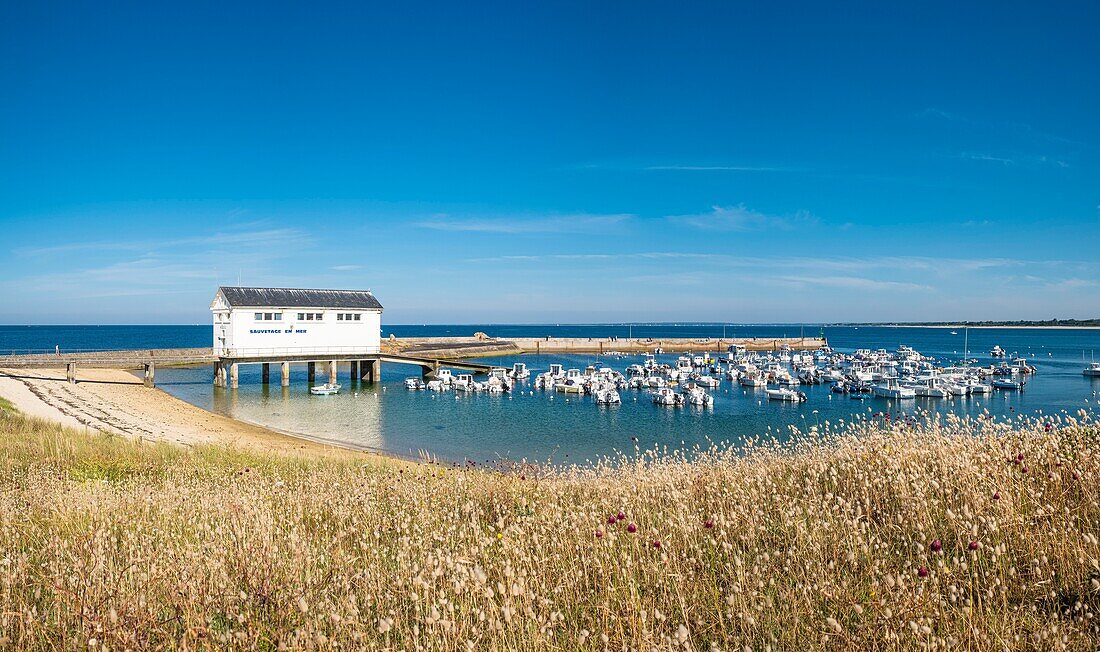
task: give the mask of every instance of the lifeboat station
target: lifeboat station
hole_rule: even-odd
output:
[[[318,363],[327,371],[329,384],[337,384],[338,364],[347,363],[350,378],[375,382],[381,380],[381,363],[385,361],[420,366],[426,378],[438,371],[439,361],[381,353],[381,316],[384,308],[370,290],[298,289],[224,286],[219,288],[210,306],[213,318],[214,385],[236,389],[239,381],[239,366],[243,364],[260,364],[262,382],[269,383],[271,364],[279,365],[282,386],[290,386],[290,363],[306,363],[309,382],[314,383]],[[489,368],[485,365],[453,362],[447,366],[466,367],[475,372],[483,372]]]

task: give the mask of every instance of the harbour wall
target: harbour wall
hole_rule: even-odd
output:
[[[497,339],[480,333],[480,337],[392,338],[383,341],[383,351],[443,359],[529,353],[563,354],[574,353],[651,353],[658,349],[666,353],[691,352],[726,352],[730,346],[737,345],[751,351],[777,351],[785,346],[793,350],[815,350],[827,344],[824,338],[635,338],[564,338],[558,337]]]

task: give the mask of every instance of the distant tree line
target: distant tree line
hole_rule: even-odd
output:
[[[937,326],[977,326],[1024,327],[1058,326],[1065,327],[1100,327],[1100,318],[1096,319],[1065,319],[1031,320],[997,321],[992,320],[982,321],[899,322],[879,323],[859,323],[837,324],[847,326]]]

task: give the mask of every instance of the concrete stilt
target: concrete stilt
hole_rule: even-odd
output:
[[[67,381],[71,384],[76,384],[76,363],[66,363],[66,377]]]
[[[222,367],[221,363],[216,361],[213,365],[213,383],[215,387],[221,386],[221,371]]]
[[[230,365],[230,388],[237,389],[239,385],[239,366],[236,362]]]
[[[270,380],[270,363],[262,363],[261,368],[261,379],[263,384],[268,384]]]
[[[316,362],[307,362],[307,376],[308,382],[311,386],[315,382],[316,372]]]
[[[353,382],[360,379],[359,370],[360,362],[352,360],[354,361],[350,361],[350,380]]]
[[[155,365],[152,361],[144,365],[144,385],[151,388],[155,386]]]
[[[281,387],[288,387],[290,384],[290,362],[281,362]]]
[[[376,359],[368,361],[370,368],[369,376],[371,384],[381,382],[381,361]]]
[[[337,361],[333,360],[329,362],[329,384],[337,384]]]

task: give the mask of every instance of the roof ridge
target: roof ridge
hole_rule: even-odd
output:
[[[325,292],[355,292],[372,293],[372,289],[359,290],[361,289],[344,289],[322,288],[308,288],[286,287],[254,286],[244,286],[230,285],[228,286],[219,286],[219,290],[224,289],[257,290],[279,290],[302,291]]]

